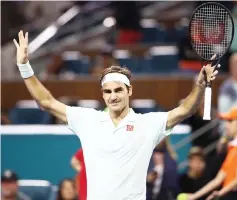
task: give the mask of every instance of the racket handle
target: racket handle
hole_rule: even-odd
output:
[[[211,118],[211,103],[212,91],[211,86],[210,88],[209,86],[205,88],[204,104],[204,111],[203,120],[210,120]]]

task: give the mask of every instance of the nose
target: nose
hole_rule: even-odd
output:
[[[117,95],[113,92],[112,92],[109,99],[111,101],[115,101],[117,99]]]

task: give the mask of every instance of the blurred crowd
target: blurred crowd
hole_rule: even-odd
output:
[[[144,74],[154,74],[176,72],[185,73],[196,73],[200,68],[200,64],[199,59],[193,51],[189,41],[188,30],[188,15],[185,17],[180,16],[169,18],[171,11],[167,10],[167,19],[160,19],[160,16],[151,20],[141,18],[142,6],[136,2],[108,2],[108,7],[111,11],[111,17],[108,17],[108,21],[114,19],[116,23],[101,37],[88,39],[82,42],[76,41],[72,44],[51,50],[46,56],[42,56],[41,60],[48,60],[46,61],[37,61],[41,66],[34,64],[37,68],[36,73],[40,74],[39,78],[46,79],[52,77],[58,79],[75,79],[80,75],[91,75],[97,77],[104,68],[113,64],[126,65],[133,73]],[[16,37],[17,32],[23,27],[25,31],[29,31],[30,41],[34,38],[47,27],[49,22],[53,22],[68,9],[74,5],[78,6],[84,13],[79,17],[84,17],[86,21],[89,14],[84,11],[91,7],[98,6],[96,2],[73,2],[69,1],[57,3],[56,9],[54,3],[17,2],[3,3],[3,14],[7,16],[3,18],[6,22],[2,34],[2,58],[2,68],[3,78],[13,80],[19,74],[15,66],[15,62],[12,58],[15,54],[14,46],[12,42],[12,38]],[[221,72],[229,72],[229,64],[228,59],[236,50],[237,38],[235,34],[231,48],[228,52],[221,60],[222,67]],[[236,1],[230,1],[221,3],[231,10],[235,25],[236,23]],[[60,42],[60,36],[55,35],[55,39],[51,39],[47,48],[55,41]],[[194,9],[203,2],[196,2],[192,7]],[[158,45],[163,45],[167,48],[160,49],[154,48]],[[125,51],[115,52],[120,48]],[[178,13],[179,6],[177,4],[176,8]],[[90,49],[85,51],[86,46]],[[184,7],[187,11],[189,8]]]

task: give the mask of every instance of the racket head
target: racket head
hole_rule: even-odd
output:
[[[208,2],[202,4],[195,9],[190,20],[189,25],[189,38],[191,45],[193,49],[200,58],[204,61],[210,62],[214,62],[218,60],[226,54],[230,47],[232,43],[234,35],[234,22],[230,12],[226,7],[219,3],[213,2]],[[211,61],[211,57],[216,53],[216,58]]]

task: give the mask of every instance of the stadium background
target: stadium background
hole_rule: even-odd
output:
[[[103,68],[114,64],[125,65],[133,72],[132,81],[134,89],[131,105],[137,112],[162,111],[169,110],[177,106],[181,100],[187,96],[191,90],[196,75],[200,69],[200,62],[191,47],[188,38],[188,22],[193,11],[201,2],[163,1],[151,2],[95,2],[91,1],[39,2],[15,1],[17,2],[1,2],[2,19],[1,42],[1,75],[1,124],[1,148],[2,158],[1,174],[6,169],[10,169],[16,172],[21,179],[40,180],[47,180],[53,185],[57,185],[62,179],[76,176],[70,165],[70,159],[80,146],[80,140],[74,135],[60,122],[45,112],[38,109],[36,104],[31,101],[31,97],[24,84],[15,65],[15,51],[12,39],[17,37],[18,30],[29,31],[29,39],[30,61],[37,76],[51,92],[55,97],[68,104],[104,109],[99,82],[99,75]],[[179,173],[185,172],[187,168],[187,154],[193,142],[188,139],[193,136],[191,126],[187,124],[180,124],[175,130],[175,134],[170,137],[170,141],[178,156]],[[232,45],[228,53],[221,61],[222,66],[220,74],[213,85],[213,108],[218,110],[218,98],[221,85],[229,76],[229,59],[237,50],[237,30]],[[237,28],[237,5],[235,1],[222,2],[232,13]],[[216,119],[212,119],[211,128],[216,125]]]

